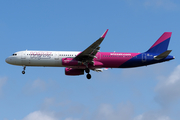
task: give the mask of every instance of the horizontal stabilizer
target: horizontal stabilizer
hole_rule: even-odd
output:
[[[164,52],[159,55],[154,57],[154,58],[158,60],[161,59],[165,58],[169,55],[172,50],[168,50]]]

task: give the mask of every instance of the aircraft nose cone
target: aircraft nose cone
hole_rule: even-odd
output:
[[[16,62],[14,58],[10,57],[9,57],[5,59],[6,63],[14,65],[16,65]]]
[[[8,58],[5,59],[6,63],[9,63],[10,59]]]

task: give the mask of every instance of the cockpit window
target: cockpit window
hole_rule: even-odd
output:
[[[18,54],[13,54],[13,56],[16,56]]]

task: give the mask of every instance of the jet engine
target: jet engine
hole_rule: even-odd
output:
[[[72,75],[70,76],[83,75],[84,73],[84,69],[77,69],[69,68],[65,68],[65,75]]]

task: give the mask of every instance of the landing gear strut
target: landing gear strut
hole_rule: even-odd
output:
[[[25,74],[26,65],[25,67],[24,65],[23,69],[22,74]]]
[[[85,68],[85,72],[88,73],[90,72],[89,68]]]
[[[89,68],[85,68],[85,72],[89,74],[86,75],[87,79],[91,79],[91,74],[88,73],[90,72]]]

